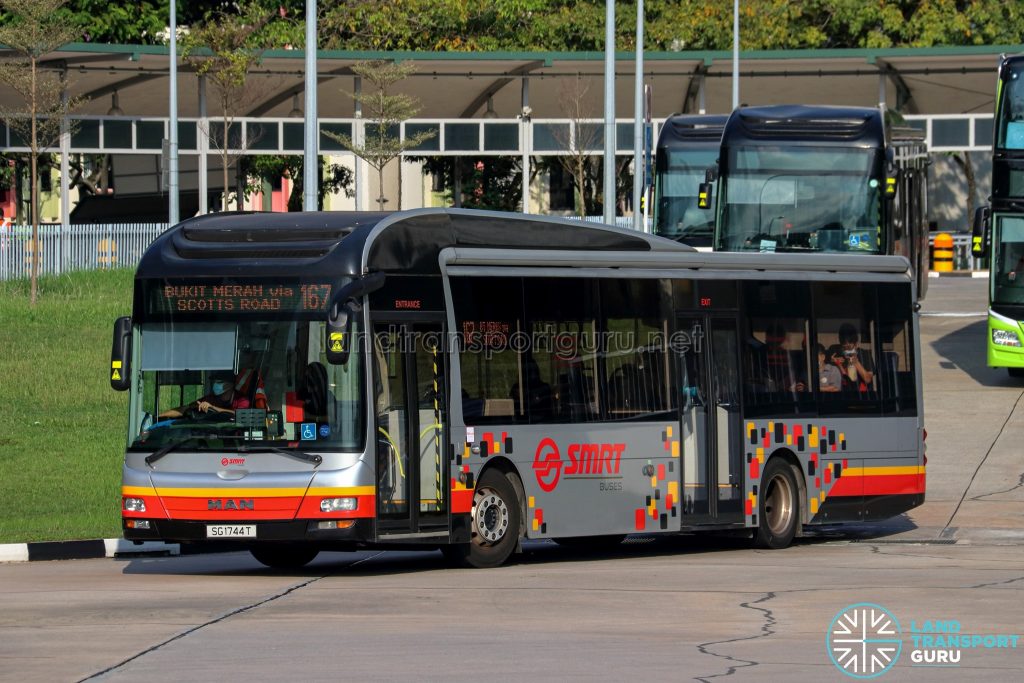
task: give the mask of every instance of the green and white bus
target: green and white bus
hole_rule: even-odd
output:
[[[155,240],[137,267],[133,310],[115,323],[110,384],[131,393],[122,490],[123,533],[127,540],[238,544],[268,566],[302,566],[320,551],[371,547],[440,549],[452,559],[482,568],[501,565],[528,539],[607,543],[635,533],[746,532],[759,547],[782,548],[809,526],[889,518],[924,502],[925,460],[915,285],[905,258],[828,254],[702,253],[673,241],[617,228],[535,216],[426,208],[400,213],[217,214],[186,220]]]
[[[1024,336],[1021,331],[1024,318],[1024,187],[1024,70],[1024,55],[1003,58],[998,70],[992,158],[992,193],[989,206],[980,207],[975,214],[972,253],[977,257],[988,257],[990,266],[988,320],[986,340],[987,364],[991,367],[1006,368],[1011,377],[1024,377]]]

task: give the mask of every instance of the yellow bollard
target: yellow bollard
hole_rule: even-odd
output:
[[[933,256],[933,269],[938,272],[948,272],[953,271],[954,262],[953,239],[951,235],[947,233],[938,233],[934,239]]]
[[[100,240],[97,246],[97,260],[100,265],[108,267],[114,267],[117,263],[117,243],[111,239],[105,238]]]

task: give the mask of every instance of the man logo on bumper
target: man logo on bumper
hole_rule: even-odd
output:
[[[254,499],[208,499],[208,511],[221,510],[245,510],[254,511]]]

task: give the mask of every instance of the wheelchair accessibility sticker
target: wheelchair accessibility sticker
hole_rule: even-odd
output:
[[[301,423],[300,436],[301,440],[316,440],[317,436],[317,427],[316,423]]]

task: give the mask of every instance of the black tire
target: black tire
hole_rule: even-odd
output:
[[[578,537],[573,537],[557,538],[553,540],[562,547],[578,549],[585,549],[601,551],[611,550],[619,546],[626,537],[626,535],[609,535]]]
[[[781,458],[776,457],[769,460],[762,476],[758,506],[758,526],[753,535],[754,547],[772,549],[781,549],[789,546],[795,536],[800,519],[799,502],[799,490],[792,467]]]
[[[319,553],[319,549],[298,545],[280,545],[278,546],[262,546],[250,549],[251,553],[256,560],[268,567],[276,569],[297,569],[303,567],[313,560]]]
[[[520,503],[515,487],[507,475],[493,468],[483,473],[477,483],[473,501],[470,543],[442,547],[442,552],[451,563],[478,568],[494,568],[504,564],[516,549],[522,532]]]
[[[1009,377],[1013,379],[1020,379],[1024,378],[1024,368],[1009,367],[1007,370]]]

